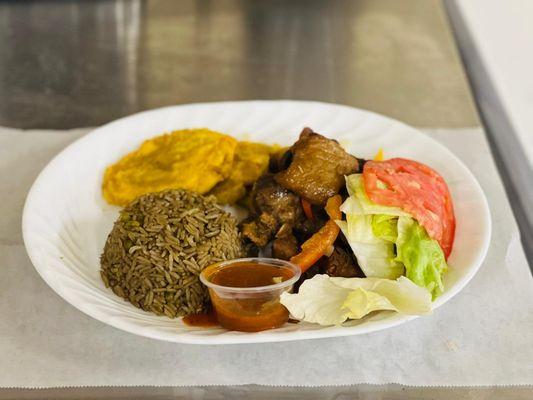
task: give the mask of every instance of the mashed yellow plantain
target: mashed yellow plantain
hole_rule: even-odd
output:
[[[140,195],[172,188],[177,189],[186,189],[202,194],[209,192],[216,184],[233,174],[232,167],[238,141],[230,136],[206,129],[188,129],[176,131],[147,140],[136,150],[126,155],[116,163],[108,167],[105,172],[103,182],[103,195],[107,202],[117,205],[124,206]]]
[[[246,195],[246,187],[252,184],[267,170],[270,157],[273,153],[277,152],[281,147],[276,145],[268,145],[260,143],[248,142],[243,141],[237,144],[232,170],[229,178],[224,180],[216,185],[210,193],[216,196],[219,203],[224,204],[233,204]]]

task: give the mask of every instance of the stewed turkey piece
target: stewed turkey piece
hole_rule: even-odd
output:
[[[288,150],[289,154],[283,158],[289,162],[287,168],[275,174],[275,180],[283,187],[290,190],[315,205],[324,206],[328,198],[334,196],[345,185],[344,176],[359,172],[359,160],[345,151],[336,140],[329,139],[313,131],[309,128],[304,128],[300,135],[299,140]]]

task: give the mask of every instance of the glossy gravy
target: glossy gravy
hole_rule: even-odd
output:
[[[233,287],[244,288],[266,286],[270,285],[290,279],[294,274],[289,270],[270,265],[265,264],[247,263],[243,262],[227,266],[219,270],[213,274],[210,280],[215,284],[228,287]]]
[[[275,284],[291,279],[294,275],[293,269],[254,262],[237,262],[215,270],[208,278],[210,282],[223,288],[209,288],[210,296],[218,321],[222,326],[228,329],[249,332],[253,332],[276,328],[287,322],[289,315],[288,311],[279,301],[281,293],[288,289],[287,286],[275,288]],[[257,290],[240,292],[241,288],[261,288]]]

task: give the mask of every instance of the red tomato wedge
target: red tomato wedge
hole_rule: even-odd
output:
[[[455,231],[455,219],[452,200],[448,187],[443,178],[430,167],[415,161],[399,158],[395,158],[384,161],[369,161],[365,163],[363,170],[363,176],[365,191],[370,200],[380,205],[398,207],[409,213],[424,227],[431,238],[438,241],[446,258],[450,255],[453,244]]]

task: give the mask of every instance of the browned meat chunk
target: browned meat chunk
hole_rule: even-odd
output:
[[[341,243],[336,243],[333,252],[330,257],[322,256],[318,262],[307,270],[295,284],[294,291],[297,292],[300,286],[306,279],[310,279],[317,274],[326,274],[333,277],[364,277],[364,275],[352,256],[350,250],[344,248]]]
[[[337,277],[345,277],[347,278],[352,277],[363,276],[358,266],[356,266],[355,262],[351,254],[346,250],[339,246],[335,246],[332,254],[324,260],[324,263],[321,269],[325,273],[330,276]]]
[[[288,223],[292,225],[303,217],[303,211],[299,197],[289,191],[278,184],[274,179],[273,174],[265,174],[256,181],[252,190],[252,203],[253,211],[257,214],[264,212],[271,214],[282,224]]]
[[[288,233],[288,235],[281,237],[276,238],[273,242],[272,250],[272,254],[274,258],[280,258],[278,259],[288,260],[292,257],[298,253],[298,244],[297,240],[294,235]]]
[[[292,234],[292,227],[304,219],[303,210],[298,196],[276,183],[272,174],[265,174],[257,180],[253,187],[251,195],[251,219],[242,223],[242,233],[244,237],[258,246],[262,247],[272,240],[278,231],[281,230],[287,234]],[[277,236],[285,236],[283,233]]]
[[[278,229],[280,224],[275,217],[268,213],[263,213],[255,219],[242,222],[241,227],[242,235],[257,246],[262,247],[266,246],[274,236]]]
[[[354,173],[359,171],[358,159],[344,151],[337,141],[326,138],[306,127],[300,135],[299,139],[289,150],[292,155],[288,168],[276,174],[275,179],[281,186],[288,189],[305,198],[315,205],[325,205],[328,198],[338,193],[344,183],[344,176]]]
[[[315,220],[310,220],[305,218],[299,221],[293,228],[293,232],[297,239],[299,243],[303,243],[308,239],[315,233],[324,225],[328,218],[323,218],[315,213]],[[323,214],[327,217],[325,213]]]
[[[288,168],[289,165],[292,159],[292,154],[289,150],[289,148],[284,148],[279,151],[271,155],[269,161],[269,169],[268,167],[269,172],[275,173]]]

